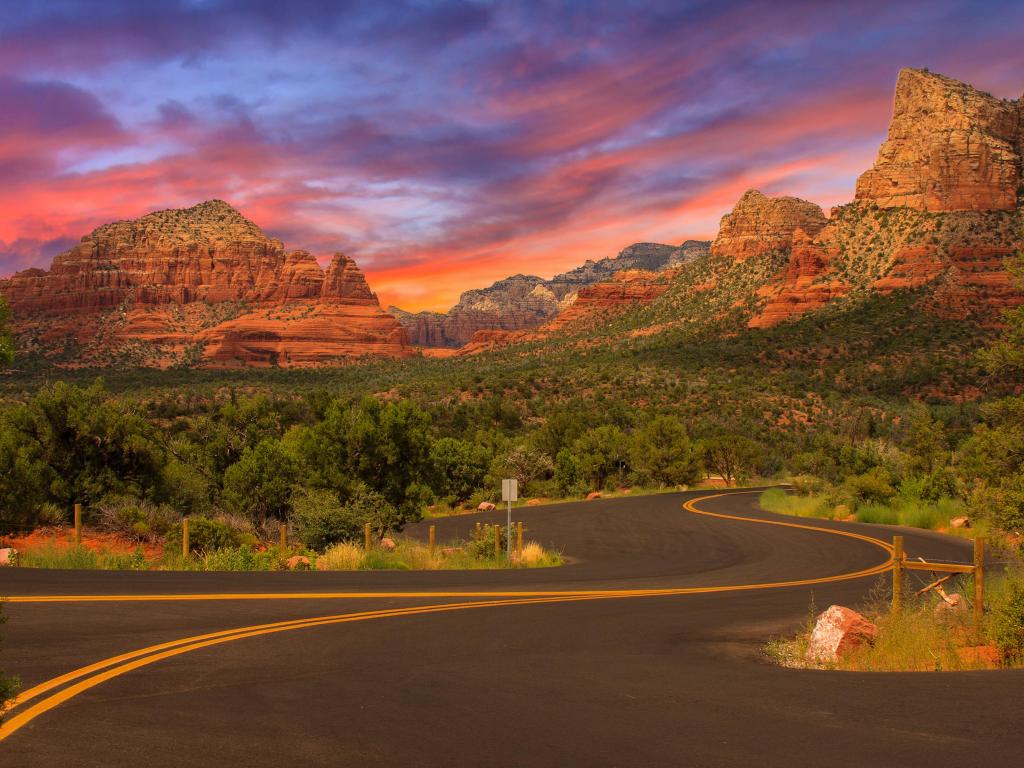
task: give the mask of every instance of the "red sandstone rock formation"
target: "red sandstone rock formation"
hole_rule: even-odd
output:
[[[666,291],[675,272],[671,270],[656,272],[640,270],[625,270],[616,273],[612,279],[581,288],[572,303],[550,322],[539,328],[531,331],[512,331],[497,329],[482,329],[477,331],[469,342],[457,351],[459,355],[472,355],[512,344],[545,339],[555,335],[571,333],[593,327],[638,305],[650,303]]]
[[[848,291],[850,286],[830,277],[832,255],[827,247],[813,241],[803,230],[798,230],[794,236],[790,261],[781,276],[760,291],[768,300],[762,311],[748,322],[750,327],[769,327],[791,318],[819,308]]]
[[[601,318],[620,313],[636,305],[649,303],[663,294],[667,289],[673,273],[669,272],[658,273],[640,270],[630,270],[617,273],[613,279],[581,288],[573,303],[542,329],[548,334],[562,330],[592,325]]]
[[[881,147],[874,167],[862,175],[857,182],[856,198],[886,207],[907,206],[925,211],[994,210],[1016,209],[1022,169],[1022,147],[1024,143],[1024,103],[998,99],[955,80],[925,71],[904,68],[900,73],[896,88],[894,111],[886,142]]]
[[[71,333],[83,345],[90,364],[110,364],[112,347],[142,343],[153,353],[139,352],[141,364],[164,365],[178,362],[188,345],[203,346],[202,359],[208,363],[306,365],[366,355],[398,356],[411,354],[396,318],[383,312],[355,262],[338,252],[325,274],[313,256],[304,250],[286,254],[280,241],[266,237],[259,228],[223,201],[212,200],[187,209],[159,211],[135,220],[101,226],[54,260],[50,270],[29,269],[0,282],[0,293],[9,299],[18,331],[34,330],[45,345],[60,342]]]
[[[719,233],[711,247],[711,254],[742,260],[773,250],[789,248],[792,244],[794,233],[799,229],[812,236],[816,235],[826,224],[827,220],[819,207],[813,203],[792,197],[769,198],[756,190],[749,190],[739,200],[731,212],[722,218]]]

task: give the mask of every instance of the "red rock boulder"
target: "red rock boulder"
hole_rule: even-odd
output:
[[[873,643],[877,633],[877,627],[861,614],[843,606],[833,605],[819,615],[810,637],[806,654],[808,661],[819,663],[835,662],[860,646]]]

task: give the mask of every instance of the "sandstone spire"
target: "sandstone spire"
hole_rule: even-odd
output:
[[[1021,183],[1022,149],[1024,142],[1024,105],[1018,102],[999,99],[953,79],[923,70],[903,69],[898,76],[893,113],[886,142],[882,145],[873,168],[862,175],[857,182],[856,198],[888,208],[902,206],[928,211],[993,210],[1013,210],[1017,205],[1018,190]]]

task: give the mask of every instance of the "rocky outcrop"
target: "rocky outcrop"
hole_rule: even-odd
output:
[[[791,318],[819,308],[848,292],[849,287],[832,276],[832,261],[834,254],[828,245],[815,241],[802,230],[796,230],[789,263],[781,275],[758,292],[768,300],[762,310],[749,321],[749,327],[770,327]]]
[[[445,334],[445,325],[446,315],[442,313],[426,311],[411,313],[394,306],[389,306],[387,311],[394,316],[404,328],[411,344],[425,347],[438,348],[451,346]]]
[[[756,190],[749,190],[738,201],[731,212],[722,218],[719,233],[711,246],[711,253],[716,256],[728,257],[740,261],[774,250],[790,248],[797,229],[813,237],[825,227],[827,220],[819,206],[796,197],[784,197],[770,198]]]
[[[1020,305],[1024,297],[1005,266],[1005,259],[1024,247],[1024,211],[1020,209],[1021,175],[1021,145],[1024,140],[1024,103],[997,99],[957,81],[925,71],[906,69],[899,74],[892,123],[874,168],[862,175],[857,183],[856,202],[835,208],[827,225],[814,236],[795,234],[786,268],[758,292],[765,304],[748,322],[752,327],[767,327],[818,308],[853,291],[887,293],[934,284],[935,290],[921,308],[954,319],[973,315],[986,325],[998,323],[1000,309]]]
[[[495,331],[518,332],[540,327],[554,318],[577,301],[578,294],[587,287],[613,280],[618,273],[631,270],[656,271],[673,267],[707,256],[711,245],[709,241],[687,240],[680,246],[651,243],[636,243],[622,250],[616,257],[587,261],[579,267],[546,280],[536,276],[517,275],[497,282],[488,288],[468,291],[462,294],[459,302],[446,313],[425,312],[409,313],[394,307],[389,308],[406,330],[412,343],[417,345],[459,347],[475,339],[477,333]],[[493,338],[507,338],[501,334],[494,334]],[[485,333],[480,338],[492,338],[491,334]]]
[[[923,70],[905,69],[900,72],[895,92],[894,111],[887,138],[872,169],[864,173],[857,181],[856,199],[887,207],[907,206],[922,211],[961,211],[1012,210],[1017,207],[1022,175],[1022,148],[1024,144],[1024,103],[998,99],[953,79]]]
[[[194,339],[202,345],[201,362],[206,367],[270,366],[289,367],[310,367],[337,364],[353,358],[366,357],[395,357],[410,354],[404,332],[393,316],[383,312],[374,304],[364,301],[349,302],[333,299],[325,302],[288,304],[245,314],[202,331]]]
[[[458,303],[448,311],[444,326],[446,339],[454,346],[460,346],[469,341],[478,330],[503,330],[514,331],[535,328],[557,314],[561,310],[560,296],[548,287],[542,279],[536,276],[516,275],[497,282],[485,289],[467,291],[462,294]]]
[[[121,358],[120,351],[132,347],[132,364],[165,365],[184,362],[184,357],[206,363],[307,365],[365,355],[411,355],[403,331],[393,316],[383,312],[355,262],[338,252],[325,273],[311,254],[300,250],[286,253],[281,242],[268,236],[224,201],[212,200],[187,209],[161,211],[133,220],[103,225],[54,259],[51,270],[25,270],[0,283],[0,292],[10,303],[19,333],[41,351],[71,337],[82,347],[78,364],[103,365]]]
[[[672,274],[640,270],[624,270],[614,275],[612,279],[581,288],[574,302],[543,328],[548,333],[594,325],[602,320],[621,313],[636,305],[648,304],[663,294],[668,288]]]
[[[636,306],[648,304],[664,294],[674,276],[674,270],[656,272],[641,270],[624,270],[615,274],[611,279],[581,288],[572,304],[546,324],[536,329],[515,331],[495,329],[482,329],[477,331],[469,342],[458,350],[458,355],[474,355],[512,344],[542,340],[552,336],[576,333],[587,330],[621,315]]]

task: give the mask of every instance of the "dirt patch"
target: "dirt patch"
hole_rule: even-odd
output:
[[[1,537],[0,546],[10,546],[21,552],[29,552],[48,549],[67,550],[73,549],[75,545],[73,528],[40,528],[26,534]],[[116,534],[89,530],[83,530],[82,547],[96,553],[134,555],[141,543]],[[162,558],[164,551],[163,544],[142,542],[141,546],[145,557],[150,560],[156,560]]]

